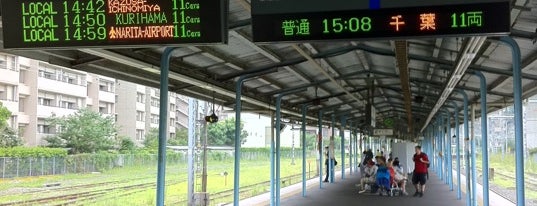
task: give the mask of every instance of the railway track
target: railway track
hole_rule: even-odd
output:
[[[258,183],[241,187],[239,191],[239,195],[241,198],[246,198],[251,197],[256,195],[260,195],[258,193],[254,194],[250,193],[258,187],[269,186],[270,186],[270,181],[264,181]],[[233,196],[234,192],[233,188],[228,190],[226,190],[210,194],[210,202],[213,203],[218,200],[224,200]],[[301,181],[302,174],[294,174],[296,175],[292,175],[281,178],[284,181],[282,182],[289,181],[289,184],[293,184],[291,180],[299,178],[296,182],[297,183]],[[186,205],[188,200],[182,200],[177,202],[174,202],[170,205]],[[224,203],[230,203],[228,202],[221,202]],[[264,190],[262,193],[265,192]]]
[[[131,182],[139,180],[148,179],[145,177],[140,177],[142,178],[138,178],[126,180],[120,180],[112,181],[102,182],[87,184],[77,185],[62,187],[63,186],[47,187],[41,188],[34,190],[9,194],[9,195],[24,194],[30,194],[51,192],[55,192],[68,191],[78,189],[90,188],[109,185],[112,184],[118,184]]]
[[[515,204],[516,204],[516,201],[515,188],[506,188],[499,186],[495,185],[500,188],[490,187],[489,189],[498,195],[511,202]],[[537,175],[533,174],[525,173],[525,178],[524,185],[525,183],[526,190],[533,191],[537,191]],[[498,171],[495,171],[493,175],[498,176],[504,179],[511,180],[515,181],[516,177],[510,174],[503,173]],[[477,170],[479,178],[480,177],[482,177],[482,171],[479,167]],[[483,179],[478,179],[479,182]]]
[[[110,192],[120,192],[122,197],[128,195],[143,191],[156,186],[156,182],[150,182],[146,183],[143,183],[111,187],[69,194],[52,196],[21,201],[17,201],[5,203],[0,204],[0,206],[6,206],[15,205],[19,206],[42,205],[52,205],[56,206],[71,205],[75,205],[80,202],[91,200],[96,201],[96,198],[110,194]],[[181,183],[187,180],[180,180],[178,181],[172,181],[167,183],[167,185]],[[98,186],[102,184],[88,184],[91,185]]]

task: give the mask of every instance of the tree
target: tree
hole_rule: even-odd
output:
[[[11,117],[12,113],[0,102],[0,147],[13,147],[22,145],[22,140],[14,129],[10,127],[9,126],[7,122],[10,117]]]
[[[158,140],[159,132],[158,128],[152,128],[149,130],[150,131],[146,133],[144,143],[143,143],[145,148],[150,149],[158,149]]]
[[[172,138],[168,139],[167,144],[173,146],[184,146],[188,144],[188,129],[184,128],[180,128],[176,129],[176,134],[174,138]]]
[[[136,149],[136,145],[135,144],[132,140],[131,138],[127,137],[122,137],[120,140],[119,151],[131,151]]]
[[[318,140],[317,135],[315,134],[311,134],[307,133],[306,136],[306,143],[305,145],[307,150],[315,150],[317,148]]]
[[[4,106],[3,105],[1,101],[0,103],[0,127],[2,128],[7,127],[7,120],[11,117],[12,113]]]
[[[6,126],[0,129],[2,130],[0,133],[0,147],[13,147],[22,145],[22,140],[18,135],[15,130],[10,127]]]
[[[75,113],[64,117],[51,117],[46,120],[50,125],[58,129],[58,131],[56,135],[45,138],[49,147],[60,147],[71,148],[70,152],[74,154],[81,153],[89,153],[113,149],[116,144],[117,146],[117,134],[118,130],[112,116],[104,116],[87,108],[83,108]]]
[[[208,129],[207,133],[208,137],[208,145],[214,145],[221,146],[225,145],[227,146],[231,146],[235,145],[235,118],[230,118],[219,122],[208,125]],[[248,135],[247,131],[241,129],[240,142],[242,144],[245,142]],[[243,124],[241,121],[241,128],[243,128]]]

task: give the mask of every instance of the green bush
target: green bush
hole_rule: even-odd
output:
[[[67,149],[57,148],[33,147],[13,147],[11,148],[0,148],[0,157],[17,157],[21,158],[32,157],[63,157],[67,156]]]

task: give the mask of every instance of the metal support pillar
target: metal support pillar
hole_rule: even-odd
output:
[[[453,102],[451,102],[454,108],[455,131],[456,143],[456,153],[457,181],[457,199],[461,199],[462,194],[461,193],[461,173],[460,154],[460,149],[461,145],[460,144],[459,117],[459,113],[457,104]]]
[[[332,132],[332,136],[330,137],[330,141],[329,145],[330,145],[328,152],[329,156],[328,159],[329,159],[328,163],[329,169],[329,179],[330,183],[334,183],[335,181],[334,174],[335,176],[335,171],[334,166],[335,168],[334,161],[332,161],[331,157],[332,155],[336,156],[333,154],[335,151],[335,144],[331,144],[334,142],[331,140],[335,139],[335,123],[336,125],[335,118],[335,114],[332,113],[331,117],[332,119],[332,128],[331,126]]]
[[[302,123],[301,127],[302,137],[302,196],[305,197],[306,197],[306,144],[306,117],[308,106],[308,104],[303,104],[302,107],[302,119],[301,123]]]
[[[236,88],[235,117],[235,141],[234,150],[235,148],[234,155],[234,182],[233,205],[238,206],[240,198],[239,195],[239,191],[240,187],[239,183],[240,171],[240,148],[241,118],[241,107],[242,85],[245,80],[253,77],[262,75],[277,71],[277,69],[271,69],[260,72],[247,74],[240,77],[239,78],[236,83]],[[273,183],[271,186],[271,199],[272,201],[273,193]],[[272,183],[273,179],[273,170],[271,170],[271,183]],[[271,156],[273,156],[273,148],[271,143]],[[271,201],[271,206],[274,203]],[[273,165],[273,162],[270,163]]]
[[[470,175],[470,162],[469,141],[469,125],[468,111],[469,113],[468,104],[468,97],[466,93],[462,90],[455,90],[463,96],[463,103],[464,125],[464,136],[463,136],[466,142],[465,147],[466,153],[465,151],[466,163],[465,167],[466,171],[466,194],[467,206],[471,206],[472,201],[471,200],[472,194],[471,190],[472,190],[471,186]]]
[[[447,132],[446,139],[447,147],[447,175],[448,175],[447,179],[450,189],[450,191],[453,191],[453,178],[452,169],[453,171],[452,164],[452,150],[451,123],[451,118],[449,114],[449,111],[447,110],[446,118],[447,122],[446,126]]]
[[[347,118],[345,116],[341,116],[340,119],[341,123],[340,128],[341,148],[341,166],[342,170],[341,171],[342,175],[341,178],[342,180],[345,179],[345,141],[344,130],[345,132],[346,122]]]
[[[444,149],[444,138],[445,134],[444,127],[444,120],[440,114],[438,117],[439,121],[439,125],[440,129],[438,138],[439,146],[439,150],[441,153],[441,157],[439,154],[440,160],[439,159],[440,171],[440,179],[444,181],[445,182],[444,172],[444,168],[445,160],[444,162],[445,156],[444,158],[445,152],[443,151]]]
[[[471,129],[470,148],[471,146],[471,163],[470,161],[472,172],[472,205],[474,206],[478,206],[477,201],[477,174],[476,159],[476,155],[477,151],[476,151],[475,130],[475,106],[473,103],[471,106],[472,114],[471,112],[472,117],[471,124],[472,124]]]
[[[501,41],[511,47],[512,54],[513,68],[514,111],[515,131],[515,151],[516,171],[515,169],[516,176],[516,201],[518,206],[525,206],[524,175],[524,168],[523,135],[523,126],[522,97],[521,74],[520,64],[521,60],[520,50],[516,41],[514,41],[511,37],[505,36],[507,37],[501,37]]]
[[[354,155],[353,150],[354,152],[353,146],[354,148],[353,141],[353,134],[352,130],[353,122],[351,121],[349,121],[349,155],[349,163],[350,175],[354,174],[353,173],[353,166],[354,168],[353,161],[353,157]]]
[[[196,131],[196,122],[197,106],[198,108],[197,101],[193,98],[189,98],[188,107],[188,146],[187,155],[188,159],[187,160],[188,164],[187,168],[188,176],[188,201],[187,205],[194,205],[194,178],[194,170],[195,172],[194,163],[194,150],[196,143],[196,139],[195,135]]]
[[[486,79],[484,75],[480,72],[476,70],[475,75],[479,77],[480,81],[480,87],[481,109],[481,119],[482,151],[482,171],[483,183],[482,181],[483,189],[483,206],[489,206],[489,177],[488,146],[488,139],[487,132],[488,134],[487,125],[487,109],[486,96],[487,90]]]
[[[157,188],[157,197],[156,206],[163,206],[165,198],[165,187],[166,153],[166,148],[167,124],[168,116],[165,114],[168,114],[168,102],[169,72],[169,65],[170,58],[172,53],[175,48],[171,47],[166,47],[163,53],[161,58],[160,79],[160,111],[159,124],[158,159],[158,165]]]
[[[280,187],[281,182],[280,175],[281,170],[280,167],[281,160],[280,149],[281,137],[280,139],[281,133],[281,101],[283,96],[295,93],[302,92],[307,90],[306,88],[302,88],[304,89],[293,90],[281,93],[276,97],[276,103],[275,107],[276,111],[276,120],[275,124],[276,134],[276,156],[275,154],[276,160],[276,165],[275,169],[276,175],[276,180],[275,184],[276,188],[275,200],[276,206],[280,206],[280,193],[281,185]]]
[[[323,111],[321,110],[319,110],[318,115],[318,148],[319,152],[318,156],[319,160],[319,188],[322,189],[323,181],[323,140],[322,133],[323,135],[322,125],[322,121]]]

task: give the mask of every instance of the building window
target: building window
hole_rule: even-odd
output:
[[[159,122],[159,115],[156,115],[152,114],[151,117],[151,123],[156,124],[160,123]]]
[[[160,102],[158,98],[151,98],[151,106],[156,107],[160,107]]]
[[[169,123],[170,124],[168,125],[173,127],[175,124],[175,119],[173,118],[171,118]]]
[[[145,120],[145,115],[143,111],[137,111],[136,114],[136,121],[144,122]]]
[[[38,98],[38,102],[40,105],[49,106],[53,106],[52,103],[53,102],[52,99],[44,98],[45,97],[40,97]]]
[[[106,80],[100,79],[99,82],[99,90],[101,91],[110,92],[114,92],[114,82]]]
[[[76,103],[67,101],[60,101],[60,106],[61,108],[74,109],[78,109],[78,105],[77,107]]]
[[[145,138],[144,130],[140,129],[136,129],[136,140],[141,141],[139,140],[144,140]]]
[[[37,126],[38,130],[38,133],[45,134],[54,134],[53,129],[54,128],[49,125],[42,124],[38,124]]]
[[[143,96],[146,96],[142,93],[138,92],[137,95],[137,102],[141,103],[145,103],[145,97]]]
[[[19,76],[19,83],[23,83],[24,84],[26,80],[25,77],[26,79],[26,75],[27,69],[22,69],[21,71],[20,69]]]

